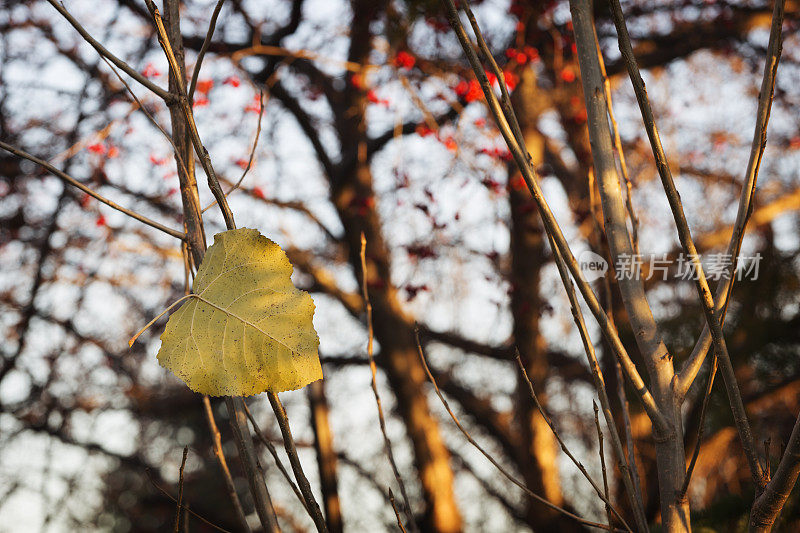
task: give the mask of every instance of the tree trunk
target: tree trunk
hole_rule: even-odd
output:
[[[319,470],[320,482],[327,527],[330,533],[342,533],[343,529],[340,503],[337,486],[337,459],[333,444],[333,435],[329,422],[329,407],[325,392],[325,380],[320,380],[310,384],[307,388],[307,392],[312,418],[312,425],[315,438],[314,442]]]

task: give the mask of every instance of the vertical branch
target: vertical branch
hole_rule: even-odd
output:
[[[605,500],[609,502],[609,490],[608,479],[605,460],[604,445],[604,440],[602,431],[599,420],[597,403],[593,401],[593,408],[595,425],[598,437],[598,451],[600,459]],[[609,526],[613,526],[613,518],[610,505],[606,502],[605,507]]]
[[[188,446],[185,446],[183,450],[182,460],[179,471],[179,478],[178,495],[176,505],[176,514],[174,528],[174,533],[178,533],[179,531],[181,513],[182,507],[184,483],[184,470],[188,452]]]
[[[447,17],[476,76],[479,81],[491,113],[507,145],[538,208],[545,228],[568,268],[588,306],[597,320],[601,330],[622,364],[626,376],[631,382],[656,429],[665,433],[670,431],[670,424],[661,412],[633,362],[630,358],[616,332],[612,327],[594,292],[584,278],[559,225],[548,204],[539,183],[539,179],[526,153],[522,150],[520,142],[515,138],[513,130],[517,129],[508,124],[516,120],[506,118],[502,107],[494,93],[472,43],[461,22],[453,0],[442,0],[447,10]],[[475,29],[479,31],[476,24]]]
[[[633,489],[637,500],[636,504],[640,506],[641,512],[645,515],[642,487],[636,460],[635,444],[633,436],[629,402],[626,394],[624,378],[619,359],[613,359],[613,363],[617,386],[616,391],[621,413],[627,451],[627,461]],[[612,325],[616,329],[614,319],[611,286],[609,277],[612,273],[608,272],[603,278],[604,304]],[[616,443],[619,438],[614,420],[607,419],[607,425],[612,437],[612,443]],[[605,386],[602,391],[605,393]]]
[[[625,202],[631,224],[631,236],[634,253],[640,255],[638,234],[639,220],[634,210],[632,198],[632,183],[629,176],[626,161],[617,123],[613,110],[610,84],[605,67],[599,42],[595,38],[595,43],[597,51],[599,64],[603,81],[603,89],[606,102],[611,129],[613,136],[614,147],[618,156],[620,171],[626,187],[626,193]]]
[[[400,529],[401,533],[407,533],[407,532],[402,522],[399,511],[398,511],[393,492],[389,488],[389,500],[395,515],[397,524],[399,529]]]
[[[198,189],[195,174],[195,161],[186,125],[185,118],[182,113],[176,96],[167,104],[170,114],[172,143],[175,149],[175,161],[183,161],[184,165],[178,165],[178,174],[188,243],[193,255],[194,263],[198,269],[203,256],[198,254],[206,249],[206,238],[204,229]],[[177,1],[170,0],[165,3],[168,32],[176,49],[174,54],[176,59],[174,68],[170,68],[168,86],[171,95],[178,95],[180,91],[180,81],[185,77],[184,54],[180,29],[179,6]]]
[[[235,440],[247,479],[256,510],[262,525],[267,532],[280,532],[274,509],[256,455],[246,416],[243,397],[225,397],[225,402],[230,418],[230,423],[235,436]]]
[[[595,170],[604,215],[605,229],[613,264],[617,264],[618,258],[633,257],[633,249],[626,223],[626,214],[614,158],[608,121],[608,113],[603,88],[603,80],[596,49],[596,38],[590,7],[584,3],[573,0],[570,4],[573,14],[573,22],[589,122],[589,131]],[[644,287],[633,271],[630,276],[618,276],[618,285],[633,328],[636,333],[636,339],[650,373],[654,377],[658,366],[671,371],[667,350],[662,340],[645,295]]]
[[[327,533],[327,527],[318,504],[314,496],[309,483],[303,471],[292,435],[287,416],[285,410],[276,393],[268,391],[267,395],[273,410],[276,415],[283,438],[284,446],[301,493],[306,504],[306,508],[312,518],[317,529],[321,533]]]
[[[260,428],[245,402],[245,411],[248,419],[252,425],[257,438],[268,450],[280,472],[292,489],[300,504],[307,510],[307,504],[300,490],[284,466],[273,444],[267,438]]]
[[[390,440],[386,431],[386,425],[380,397],[377,387],[376,377],[377,371],[373,355],[373,337],[372,308],[367,287],[366,238],[362,231],[360,255],[362,273],[362,292],[365,304],[368,334],[368,343],[367,352],[369,360],[371,373],[371,385],[378,412],[379,423],[384,443],[385,452],[392,468],[393,473],[400,489],[404,505],[404,510],[409,527],[416,532],[417,528],[413,515],[406,489],[395,460]]]
[[[188,99],[192,102],[203,60],[207,51],[214,33],[218,16],[221,10],[225,0],[218,0],[211,17],[207,33],[197,57],[192,76],[188,92]]]
[[[685,499],[688,492],[690,482],[699,454],[702,443],[702,439],[704,431],[705,418],[717,368],[717,357],[714,355],[702,403],[698,426],[697,438],[690,462],[686,472],[685,478],[680,492],[679,499]]]

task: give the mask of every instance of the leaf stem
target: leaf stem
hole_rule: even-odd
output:
[[[182,297],[171,304],[163,311],[149,322],[132,337],[129,341],[129,347],[131,347],[138,337],[142,334],[153,325],[156,321],[167,313],[173,308],[185,300],[192,297],[196,297],[197,295],[191,293]]]

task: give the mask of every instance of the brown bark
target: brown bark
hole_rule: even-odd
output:
[[[320,487],[322,494],[327,526],[330,533],[341,533],[343,530],[340,503],[337,486],[337,459],[335,450],[333,446],[333,435],[329,422],[329,408],[325,392],[325,383],[323,379],[308,385],[307,391],[312,417],[312,425],[314,433],[314,444],[316,452],[320,478]]]

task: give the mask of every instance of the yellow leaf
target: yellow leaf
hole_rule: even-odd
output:
[[[171,316],[161,337],[162,344],[157,356],[160,364],[177,375],[194,391],[213,396],[248,396],[267,391],[277,392],[298,389],[323,377],[318,354],[318,338],[312,323],[315,306],[310,295],[294,287],[290,278],[293,268],[285,254],[278,245],[260,234],[257,230],[244,228],[217,233],[213,245],[209,248],[194,280],[193,295]]]

